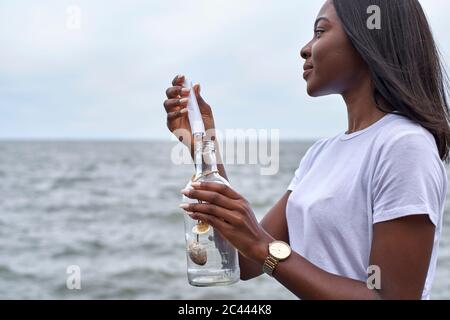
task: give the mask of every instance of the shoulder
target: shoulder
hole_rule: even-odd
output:
[[[414,212],[428,212],[436,226],[441,213],[448,189],[448,180],[445,166],[440,157],[434,137],[429,131],[420,125],[404,117],[399,118],[383,127],[375,139],[375,152],[376,156],[373,163],[373,169],[371,179],[372,196],[374,208],[374,221],[387,221],[386,218],[399,217]]]
[[[434,136],[426,129],[420,125],[404,117],[399,118],[392,122],[382,130],[376,140],[377,146],[374,168],[375,172],[375,176],[383,176],[390,181],[396,177],[400,177],[402,181],[431,179],[435,181],[437,186],[441,186],[443,190],[447,188],[447,175],[445,166],[440,157]]]
[[[438,150],[434,136],[426,129],[419,124],[403,116],[395,115],[395,119],[392,121],[381,130],[376,138],[375,144],[379,157],[388,157],[399,156],[404,159],[406,155],[416,154],[421,156],[425,156],[440,159]]]

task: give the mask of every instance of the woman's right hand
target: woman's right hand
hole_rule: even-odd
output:
[[[166,95],[168,99],[164,101],[164,106],[167,113],[167,127],[177,138],[179,140],[190,149],[192,155],[193,151],[193,144],[192,133],[187,111],[187,107],[189,92],[189,88],[183,88],[184,76],[180,75],[174,78],[172,82],[172,87],[169,87],[166,91]],[[204,101],[200,94],[200,87],[197,83],[193,87],[200,110],[206,131],[208,131],[211,139],[211,132],[214,136],[214,130],[215,128],[212,110],[209,104]]]

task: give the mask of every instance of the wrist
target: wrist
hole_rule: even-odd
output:
[[[263,234],[262,238],[259,242],[256,247],[253,251],[255,253],[253,259],[255,262],[262,266],[264,263],[269,254],[269,244],[275,240],[274,238],[264,231],[263,230]]]
[[[277,240],[270,243],[268,247],[269,253],[263,265],[263,272],[267,274],[272,277],[274,276],[273,274],[277,267],[279,263],[288,259],[292,252],[290,245],[283,241]]]

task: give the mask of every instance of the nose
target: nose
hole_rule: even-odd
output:
[[[311,57],[311,48],[309,42],[308,44],[304,46],[301,50],[300,54],[302,58],[306,60],[310,57]]]

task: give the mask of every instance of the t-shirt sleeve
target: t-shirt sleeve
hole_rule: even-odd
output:
[[[437,226],[447,187],[447,176],[435,145],[431,143],[425,135],[418,133],[409,133],[391,140],[386,146],[382,148],[374,170],[372,186],[373,214],[373,224],[391,220],[410,215],[427,214],[434,225]]]
[[[320,142],[324,141],[326,139],[323,139],[319,140],[310,147],[305,154],[301,160],[299,166],[296,170],[294,176],[291,181],[287,189],[289,191],[293,191],[297,185],[303,178],[309,169],[310,165],[310,162],[314,152],[314,150]]]
[[[299,166],[296,170],[294,176],[291,181],[287,189],[289,191],[293,191],[297,185],[301,180],[305,174],[307,170],[306,171],[307,164],[306,166],[307,158],[307,152],[304,157],[301,160]]]

